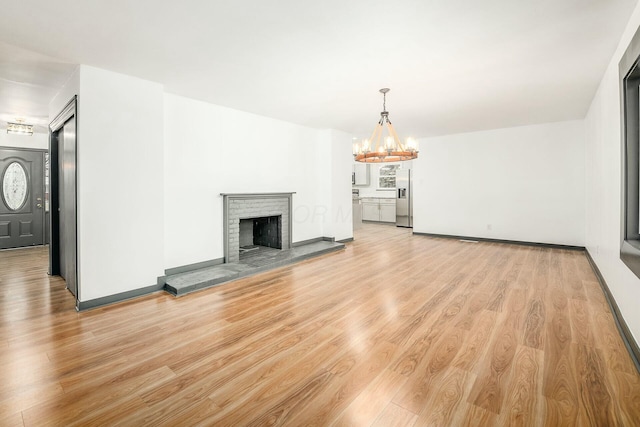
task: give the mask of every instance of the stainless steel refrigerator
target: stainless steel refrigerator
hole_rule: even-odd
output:
[[[413,228],[413,197],[412,174],[410,169],[400,169],[396,171],[396,226]]]

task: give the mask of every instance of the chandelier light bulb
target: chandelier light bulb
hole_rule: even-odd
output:
[[[407,137],[407,149],[410,151],[417,151],[417,141],[413,138],[409,137],[408,139]]]
[[[385,147],[387,151],[390,151],[395,149],[395,142],[393,137],[391,136],[387,136],[385,142]]]

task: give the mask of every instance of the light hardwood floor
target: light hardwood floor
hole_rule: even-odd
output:
[[[78,314],[62,280],[46,276],[47,252],[42,248],[0,252],[0,425],[204,425],[237,426],[254,425],[419,426],[564,425],[631,426],[640,424],[640,378],[620,338],[602,292],[583,252],[491,243],[473,243],[411,235],[408,229],[366,224],[346,250],[182,297],[161,293]]]

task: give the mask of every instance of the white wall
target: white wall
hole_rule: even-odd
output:
[[[80,69],[80,86],[78,120],[78,265],[80,284],[80,301],[86,301],[156,284],[158,276],[163,275],[164,236],[163,113],[163,87],[155,83],[83,65]]]
[[[164,93],[162,85],[92,67],[81,65],[50,104],[50,119],[54,118],[74,95],[78,93],[78,269],[80,302],[154,285],[165,269],[223,257],[221,192],[293,192],[293,242],[326,236],[344,240],[352,237],[350,183],[351,140],[347,134],[331,130],[321,131]]]
[[[637,6],[622,37],[619,45],[608,67],[585,120],[586,132],[587,175],[586,194],[586,246],[604,277],[636,342],[640,342],[640,311],[638,307],[640,300],[640,281],[622,262],[619,256],[621,232],[621,167],[620,96],[618,78],[618,64],[632,37],[640,26],[640,6]]]
[[[352,200],[351,189],[350,185],[351,181],[352,163],[352,142],[351,135],[337,130],[328,130],[330,141],[329,140],[330,152],[327,158],[328,170],[325,176],[320,178],[324,181],[328,181],[330,185],[329,192],[330,207],[327,209],[324,233],[324,237],[333,237],[337,240],[353,239]]]
[[[334,152],[339,158],[341,138],[327,131],[320,131],[171,94],[164,94],[165,173],[165,269],[223,257],[222,200],[221,193],[293,192],[293,243],[323,236],[341,238],[352,237],[344,226],[329,230],[334,236],[325,234],[325,218],[332,208],[333,187],[331,172]],[[344,163],[336,166],[346,177],[340,195],[336,194],[336,210],[349,191],[350,163]],[[349,142],[343,150],[349,160],[351,147]]]
[[[30,136],[23,135],[7,134],[6,130],[2,129],[0,132],[0,147],[24,148],[29,149],[48,149],[48,134],[44,133],[35,133]]]
[[[420,139],[420,156],[414,161],[414,232],[420,232],[534,242],[583,246],[585,231],[585,158],[583,121],[571,121]]]
[[[321,202],[316,208],[314,216],[321,218],[322,224],[322,231],[330,233],[334,231],[331,222],[332,201],[331,190],[333,179],[331,175],[332,171],[332,166],[330,162],[322,161],[319,165],[320,169],[320,174],[324,174],[327,178],[317,180],[316,185],[318,198]],[[328,129],[317,132],[316,151],[316,159],[330,159],[332,151],[332,134],[331,130]],[[300,218],[300,213],[306,213],[306,210],[298,210],[298,221]]]
[[[80,90],[80,67],[78,65],[67,81],[49,103],[49,123],[60,113],[73,97],[79,94]]]

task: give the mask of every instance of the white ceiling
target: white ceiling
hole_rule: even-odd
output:
[[[0,44],[0,120],[25,108],[46,104],[52,95],[51,88],[65,80],[74,64],[82,63],[163,83],[166,91],[312,127],[341,129],[363,137],[372,131],[381,110],[380,87],[391,87],[387,102],[390,117],[401,136],[427,136],[583,118],[637,0],[398,0],[385,2],[377,0],[242,0],[230,1],[104,0],[100,1],[0,0],[0,41],[18,48],[16,57],[8,55],[12,47]],[[6,91],[17,81],[22,91]],[[41,120],[44,109],[33,112]],[[51,56],[45,58],[21,49]]]
[[[22,119],[26,123],[35,125],[35,132],[46,133],[48,122],[48,103],[67,80],[76,65],[0,42],[0,127],[4,130],[7,122],[15,122]]]

